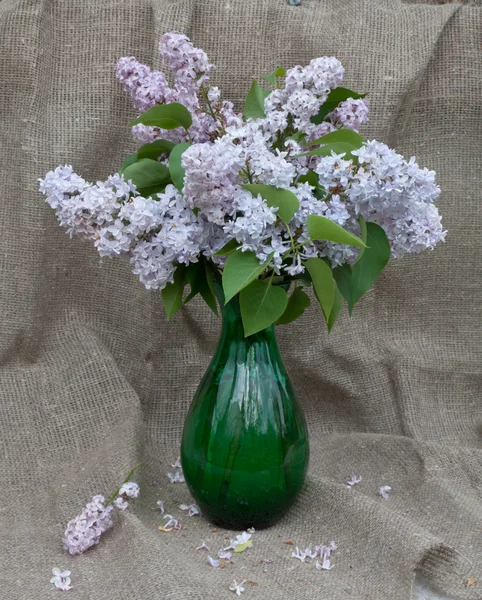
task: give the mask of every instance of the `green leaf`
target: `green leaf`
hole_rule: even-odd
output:
[[[244,105],[243,115],[245,119],[251,118],[254,119],[265,117],[264,104],[265,98],[269,95],[270,91],[260,87],[257,81],[254,79]]]
[[[251,539],[246,542],[241,544],[236,545],[233,552],[238,553],[244,552],[245,550],[253,545],[253,539]]]
[[[333,151],[336,154],[340,154],[345,153],[345,160],[349,160],[352,156],[351,151],[358,149],[351,144],[344,142],[334,142],[315,149],[295,156],[294,158],[297,158],[307,156],[331,156]]]
[[[155,105],[143,113],[136,119],[129,124],[130,127],[139,124],[158,127],[158,128],[170,130],[178,127],[182,127],[187,130],[192,124],[192,118],[188,109],[183,105],[179,103],[168,103],[170,104]]]
[[[390,257],[390,246],[386,235],[383,229],[375,223],[366,222],[367,232],[367,247],[362,257],[352,268],[353,296],[353,305],[370,289],[375,282],[378,276],[388,262]]]
[[[353,145],[355,148],[359,148],[365,143],[365,139],[361,135],[354,131],[349,129],[337,129],[307,144],[311,146],[319,144],[327,144],[337,142],[345,143]]]
[[[269,185],[261,184],[246,184],[241,187],[243,187],[255,196],[260,195],[270,207],[278,208],[277,214],[285,223],[289,223],[295,213],[299,207],[299,203],[298,199],[294,193],[288,190]]]
[[[304,263],[312,279],[315,293],[323,312],[326,321],[328,322],[330,314],[333,308],[335,291],[335,281],[334,281],[331,269],[321,258],[309,258]]]
[[[206,282],[207,280],[208,286],[214,298],[216,298],[216,295],[214,285],[214,274],[212,268],[211,263],[205,261]],[[217,313],[217,304],[216,306],[216,315]]]
[[[360,236],[363,242],[366,244],[367,236],[367,228],[365,219],[360,215],[359,214],[358,219],[360,227]],[[359,252],[358,256],[355,262],[355,263],[359,261],[364,253],[365,249],[366,248],[362,247]]]
[[[255,254],[251,252],[244,252],[238,250],[230,255],[223,270],[222,281],[225,298],[225,304],[240,291],[247,286],[259,276],[266,268],[272,257],[272,253],[265,263],[261,264]]]
[[[131,180],[136,186],[140,193],[145,193],[145,188],[150,188],[154,186],[162,186],[167,184],[170,180],[170,176],[168,168],[164,165],[155,160],[143,158],[125,168],[123,174],[126,181]]]
[[[288,301],[288,304],[286,309],[282,316],[277,321],[277,325],[287,324],[295,320],[302,315],[305,310],[310,306],[311,302],[309,296],[305,293],[301,287],[295,287]]]
[[[337,287],[335,287],[334,304],[327,323],[328,327],[328,332],[330,333],[335,323],[343,305],[343,297]]]
[[[184,302],[185,304],[191,300],[195,296],[199,293],[209,307],[216,315],[218,314],[216,300],[214,293],[211,288],[207,279],[207,271],[202,261],[197,263],[192,263],[187,267],[186,276],[191,289],[190,293]]]
[[[361,239],[349,232],[333,221],[325,217],[313,214],[308,216],[307,223],[308,232],[312,240],[329,241],[352,246],[364,247],[365,245]]]
[[[276,79],[279,77],[283,77],[287,74],[286,73],[285,69],[281,67],[278,67],[274,72],[268,75],[261,76],[263,77],[261,78],[275,86],[276,83]]]
[[[137,154],[132,154],[128,156],[127,156],[124,161],[121,167],[120,171],[121,175],[125,169],[130,165],[136,162],[137,158]]]
[[[352,269],[350,265],[345,263],[333,269],[333,275],[337,285],[339,291],[347,302],[350,316],[351,316],[353,307],[353,300],[352,277]]]
[[[229,256],[232,254],[239,248],[240,244],[237,240],[233,238],[228,242],[219,250],[213,255],[216,256]]]
[[[299,177],[298,182],[299,183],[307,183],[312,186],[314,187],[318,187],[319,183],[319,177],[314,171],[310,170],[307,173]]]
[[[172,181],[174,185],[181,193],[183,192],[185,171],[182,167],[181,162],[182,155],[187,148],[192,145],[188,142],[183,142],[174,146],[174,147],[171,151],[169,159],[169,169],[171,176]]]
[[[157,160],[160,155],[166,152],[170,152],[175,145],[173,142],[163,139],[153,141],[152,143],[145,144],[138,149],[137,154],[137,160],[144,158],[149,158],[155,160]]]
[[[167,319],[169,320],[182,306],[182,298],[185,286],[187,282],[186,275],[186,269],[185,265],[179,264],[174,273],[174,279],[173,283],[167,285],[161,292]]]
[[[269,279],[254,281],[240,292],[240,306],[245,336],[245,338],[264,329],[273,323],[282,316],[286,309],[288,302],[288,297],[285,291],[280,287],[272,286]]]
[[[337,108],[340,103],[349,98],[358,99],[363,98],[368,94],[360,94],[343,87],[339,87],[330,91],[326,101],[320,108],[318,114],[310,118],[312,123],[319,124],[323,122],[327,115]]]

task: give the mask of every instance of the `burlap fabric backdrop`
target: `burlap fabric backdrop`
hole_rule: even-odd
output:
[[[482,563],[481,449],[477,449],[481,410],[481,166],[482,113],[481,6],[426,6],[393,0],[304,0],[302,7],[290,8],[284,0],[3,0],[0,4],[2,146],[0,266],[1,362],[0,446],[2,455],[0,517],[0,597],[8,600],[58,598],[48,579],[53,565],[73,571],[72,599],[228,598],[232,579],[257,581],[247,587],[246,598],[408,599],[416,567],[457,598],[481,598],[482,582],[466,587],[468,577],[480,578]],[[60,163],[70,163],[86,178],[99,179],[118,169],[122,157],[134,150],[126,123],[135,114],[112,74],[118,57],[131,54],[157,67],[156,46],[161,33],[174,29],[188,33],[219,67],[214,79],[240,104],[252,79],[280,65],[290,66],[324,54],[339,56],[346,68],[346,85],[370,93],[372,116],[366,132],[436,170],[443,192],[439,205],[449,232],[446,244],[429,253],[392,263],[350,319],[344,315],[329,338],[315,308],[294,325],[279,329],[279,340],[311,429],[312,457],[307,485],[297,505],[279,525],[256,535],[255,545],[223,570],[206,566],[206,552],[193,550],[204,538],[214,554],[228,535],[200,518],[182,517],[183,531],[165,534],[156,530],[161,518],[150,510],[159,497],[178,516],[177,504],[190,499],[185,485],[169,485],[166,474],[178,451],[182,422],[192,396],[213,352],[220,324],[200,303],[193,302],[169,324],[165,322],[158,294],[147,292],[121,262],[99,259],[93,247],[67,238],[37,191],[37,178]],[[133,465],[142,460],[144,467],[135,478],[142,484],[142,498],[96,549],[72,558],[61,549],[61,531],[93,493],[112,491]],[[291,558],[287,539],[302,547],[334,540],[339,544],[332,571],[320,572]],[[343,484],[352,472],[363,475],[363,483],[350,492]],[[376,497],[377,489],[386,483],[394,488],[388,502]],[[273,564],[252,566],[264,557]]]

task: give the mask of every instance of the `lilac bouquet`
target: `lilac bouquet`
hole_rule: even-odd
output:
[[[170,71],[170,77],[129,57],[119,59],[115,74],[140,115],[130,124],[133,137],[141,147],[125,160],[119,172],[98,183],[88,183],[67,165],[51,170],[40,182],[40,189],[70,235],[92,240],[101,256],[118,256],[130,263],[134,273],[148,289],[160,290],[168,318],[198,293],[216,313],[215,284],[221,282],[226,303],[238,294],[245,335],[251,335],[275,322],[282,325],[299,317],[311,302],[303,288],[312,286],[330,330],[345,300],[350,311],[363,294],[368,291],[389,259],[433,247],[446,236],[435,202],[440,193],[433,171],[420,168],[413,157],[408,161],[380,141],[366,140],[357,132],[367,120],[369,107],[364,96],[341,86],[345,69],[335,57],[314,58],[308,65],[276,70],[263,78],[270,90],[253,80],[241,115],[230,101],[223,100],[219,89],[209,85],[209,74],[214,68],[203,50],[195,48],[186,36],[169,32],[160,39],[159,56]]]

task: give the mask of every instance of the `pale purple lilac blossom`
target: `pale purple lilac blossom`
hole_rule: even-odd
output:
[[[206,545],[205,541],[201,540],[201,544],[197,547],[194,549],[199,550],[205,549],[209,551],[209,547]]]
[[[229,551],[223,548],[220,548],[218,552],[218,557],[223,560],[230,560],[232,557],[232,552]]]
[[[214,559],[210,556],[208,556],[207,561],[208,559],[208,564],[212,567],[217,568],[221,565],[221,561],[216,559]]]
[[[113,509],[113,505],[104,506],[105,498],[101,495],[96,495],[92,499],[84,508],[81,513],[69,522],[65,531],[63,541],[64,547],[71,554],[80,554],[89,548],[99,543],[101,535],[113,526],[111,515]]]
[[[67,571],[62,571],[57,568],[52,568],[53,577],[49,580],[56,588],[63,591],[67,591],[72,589],[71,582],[71,571],[65,570]]]
[[[229,587],[230,591],[234,592],[239,596],[245,591],[244,584],[246,581],[244,580],[239,583],[237,583],[235,579],[232,584]]]
[[[166,529],[172,528],[178,530],[182,528],[181,524],[178,519],[174,518],[172,515],[168,514],[162,517],[166,520],[163,526],[165,530]]]
[[[386,485],[381,487],[380,486],[378,493],[381,498],[385,499],[385,500],[389,498],[389,493],[392,489],[391,486]]]
[[[346,482],[346,486],[350,489],[351,489],[362,481],[362,477],[361,476],[357,477],[354,473],[352,473],[351,478]]]
[[[118,508],[123,511],[127,509],[129,504],[130,500],[138,497],[140,493],[140,489],[137,483],[131,482],[125,482],[119,490],[117,498],[115,498],[114,502],[114,506]]]
[[[157,500],[156,502],[156,506],[152,508],[151,509],[151,510],[160,512],[161,516],[165,514],[164,501],[162,500]]]
[[[199,507],[195,504],[185,505],[187,504],[180,504],[178,508],[182,511],[187,512],[188,516],[190,517],[194,516],[201,515],[201,511]]]

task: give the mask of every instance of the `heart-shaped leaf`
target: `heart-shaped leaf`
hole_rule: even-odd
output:
[[[329,241],[352,246],[365,247],[364,243],[360,238],[349,232],[333,221],[325,217],[317,215],[309,215],[307,221],[308,232],[312,240]]]
[[[138,124],[142,124],[148,126],[154,126],[163,129],[171,130],[178,127],[182,127],[187,130],[192,124],[192,118],[188,109],[183,105],[179,103],[168,103],[170,104],[155,105],[143,113],[136,119],[129,124],[131,127]]]
[[[138,149],[137,154],[137,160],[144,158],[151,158],[149,159],[157,160],[160,155],[166,152],[170,152],[175,145],[174,143],[168,140],[163,139],[159,139],[151,143],[145,144]]]
[[[144,158],[126,167],[123,172],[124,179],[127,181],[131,180],[136,186],[139,193],[144,194],[148,188],[164,186],[170,181],[170,174],[168,168],[164,165],[155,160]]]
[[[269,279],[254,281],[240,292],[240,305],[241,313],[245,335],[247,337],[260,331],[271,325],[282,316],[286,309],[288,302],[288,297],[285,291],[281,287],[273,286]]]
[[[182,155],[187,148],[191,145],[189,142],[183,142],[174,146],[170,153],[169,162],[169,169],[174,186],[182,193],[183,192],[185,172],[181,164]]]
[[[277,321],[277,325],[287,324],[295,320],[302,315],[305,310],[310,306],[311,302],[309,296],[305,293],[301,287],[295,287],[290,297],[285,311]]]
[[[243,115],[245,119],[251,118],[254,119],[265,117],[264,102],[265,98],[269,95],[270,91],[260,87],[257,81],[253,79],[253,81],[244,106]]]
[[[226,303],[239,292],[257,278],[267,267],[273,255],[269,256],[267,261],[261,264],[255,254],[251,252],[244,252],[238,250],[229,256],[224,268],[222,276],[222,282]]]
[[[319,258],[309,258],[304,263],[312,279],[315,293],[323,312],[327,324],[334,304],[335,284],[331,269],[325,261]]]

